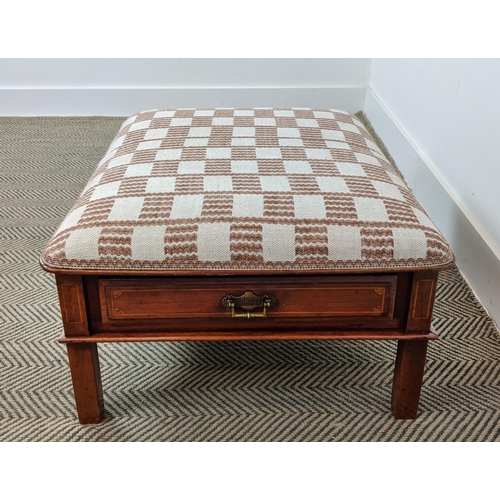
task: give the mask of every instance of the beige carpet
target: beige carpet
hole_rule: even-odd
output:
[[[105,420],[100,425],[80,426],[77,421],[65,348],[56,342],[62,328],[53,276],[42,271],[37,263],[42,248],[74,202],[124,118],[0,118],[0,441],[500,441],[500,334],[455,268],[441,274],[434,317],[441,339],[430,344],[419,413],[414,421],[394,421],[390,411],[391,382],[396,342],[274,342],[113,344],[99,345],[106,411]]]

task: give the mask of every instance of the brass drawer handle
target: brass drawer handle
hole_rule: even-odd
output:
[[[229,294],[223,297],[222,302],[223,306],[231,310],[231,318],[245,318],[249,319],[256,318],[267,318],[267,309],[275,305],[277,301],[274,297],[268,294],[260,297],[255,295],[252,291],[248,291],[239,297],[235,297]],[[263,309],[261,313],[250,312],[254,309],[262,306]],[[242,309],[246,312],[239,313],[235,312],[236,307]]]

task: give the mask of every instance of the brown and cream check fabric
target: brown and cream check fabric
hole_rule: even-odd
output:
[[[324,270],[426,268],[451,264],[454,258],[449,246],[358,119],[342,110],[291,108],[218,109],[172,109],[145,111],[126,120],[76,203],[46,247],[41,261],[48,268],[114,271],[128,270],[189,271],[243,271],[311,272]]]

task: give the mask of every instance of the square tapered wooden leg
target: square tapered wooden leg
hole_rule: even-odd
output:
[[[88,343],[67,344],[67,349],[72,379],[75,398],[79,422],[83,424],[99,423],[102,419],[104,411],[104,407],[99,363],[97,345]]]
[[[399,340],[398,344],[392,391],[392,410],[393,414],[396,419],[411,419],[415,418],[417,413],[424,371],[427,347],[427,340]]]

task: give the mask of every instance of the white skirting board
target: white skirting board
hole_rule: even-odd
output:
[[[372,89],[368,87],[365,103],[364,112],[376,132],[384,143],[414,194],[450,244],[455,254],[458,268],[496,324],[500,326],[500,253],[488,241],[488,237],[474,218],[441,179],[435,168],[397,122]]]
[[[366,91],[366,87],[270,87],[268,88],[80,88],[64,88],[0,89],[0,116],[128,116],[144,110],[162,108],[194,107],[199,108],[226,107],[308,107],[341,109],[353,113],[363,109]]]

